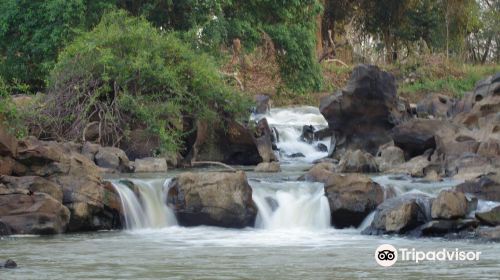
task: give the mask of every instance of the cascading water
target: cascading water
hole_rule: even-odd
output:
[[[280,161],[300,161],[311,162],[317,159],[327,156],[329,152],[320,151],[316,148],[319,143],[323,143],[328,149],[330,144],[330,138],[319,141],[315,141],[311,144],[305,142],[301,140],[302,130],[303,126],[310,125],[314,127],[315,131],[328,127],[328,124],[317,108],[309,106],[300,106],[302,107],[284,108],[279,108],[271,109],[269,113],[264,115],[256,115],[251,118],[258,119],[265,117],[271,127],[277,130],[279,138],[277,146],[280,150]],[[289,157],[294,154],[297,155],[300,153],[305,157]]]
[[[161,228],[174,225],[178,225],[173,211],[165,203],[167,187],[171,179],[165,181],[157,180],[143,180],[135,179],[131,180],[136,187],[137,194],[127,185],[119,181],[112,182],[120,197],[125,218],[125,228],[130,229],[155,228]]]
[[[253,199],[259,209],[255,227],[267,229],[290,229],[294,228],[311,230],[316,229],[326,229],[330,227],[330,210],[328,201],[324,194],[324,189],[322,184],[301,182],[284,182],[280,183],[262,182],[256,183],[252,183],[253,193]]]

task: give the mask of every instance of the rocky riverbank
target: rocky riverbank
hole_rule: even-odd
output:
[[[363,234],[394,234],[418,236],[477,237],[498,241],[500,234],[500,207],[484,210],[477,207],[480,201],[500,201],[500,74],[481,81],[474,91],[457,100],[437,95],[430,95],[418,104],[410,104],[397,96],[394,76],[373,66],[361,65],[354,69],[352,76],[345,88],[327,97],[321,102],[320,111],[329,124],[327,128],[315,131],[312,126],[304,126],[300,139],[309,145],[316,141],[330,138],[330,148],[316,143],[318,152],[328,150],[328,156],[319,160],[298,179],[323,183],[330,209],[331,225],[337,228],[358,227],[371,215],[373,219]],[[124,210],[120,196],[113,185],[102,178],[105,173],[166,172],[169,167],[193,166],[218,163],[257,165],[254,172],[281,172],[278,153],[279,133],[269,125],[266,118],[261,118],[253,125],[230,121],[227,130],[211,129],[208,124],[198,123],[188,152],[181,158],[135,158],[132,162],[123,150],[90,143],[63,143],[42,141],[32,138],[17,141],[0,125],[0,234],[51,234],[124,228]],[[252,198],[252,190],[244,171],[230,172],[195,172],[178,174],[169,184],[162,202],[173,210],[179,224],[185,226],[206,225],[239,228],[254,226],[258,210]],[[464,182],[451,189],[444,190],[435,196],[421,193],[400,194],[393,188],[381,186],[370,178],[374,173],[401,174],[429,182],[438,182],[447,177]],[[257,100],[258,113],[267,113],[269,99],[261,96]],[[126,184],[139,197],[132,181]],[[292,154],[285,157],[300,158],[307,155]]]

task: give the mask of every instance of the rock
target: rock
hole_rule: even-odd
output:
[[[13,234],[55,234],[64,232],[70,219],[70,211],[58,201],[44,193],[36,193],[32,195],[22,194],[16,194],[0,195],[0,217],[1,221],[9,226]]]
[[[120,172],[130,172],[132,169],[128,158],[124,151],[118,148],[114,147],[100,147],[98,151],[95,155],[95,163],[100,167],[119,171]]]
[[[318,141],[320,141],[324,139],[332,136],[333,132],[333,130],[328,127],[326,128],[325,128],[314,131],[314,139]]]
[[[304,125],[302,129],[302,135],[301,133],[300,139],[304,142],[311,144],[314,140],[314,134],[315,128],[311,125]]]
[[[11,175],[14,169],[15,162],[16,161],[9,157],[0,157],[0,175]]]
[[[184,226],[189,226],[208,225],[237,228],[241,228],[254,225],[257,209],[252,199],[252,189],[248,183],[247,178],[244,172],[239,171],[234,173],[219,173],[207,172],[193,173],[189,172],[180,174],[173,179],[169,185],[168,197],[167,199],[168,203],[174,210],[180,224]]]
[[[500,242],[500,226],[496,226],[498,227],[490,228],[479,228],[477,232],[479,237],[485,239],[489,241],[493,241]]]
[[[254,112],[257,114],[266,114],[270,111],[271,105],[271,100],[269,96],[264,94],[258,94],[260,95],[255,95],[254,97],[256,104],[256,106]]]
[[[384,172],[392,169],[399,165],[404,163],[405,161],[404,156],[404,152],[399,147],[393,146],[388,146],[388,147],[381,149],[376,159],[377,165],[380,171]]]
[[[430,211],[431,198],[426,195],[422,194],[407,193],[407,194],[389,199],[385,201],[377,207],[374,219],[369,227],[363,231],[364,234],[405,233],[412,230],[421,225],[431,220]]]
[[[478,177],[485,174],[494,173],[498,171],[499,169],[493,165],[492,165],[490,160],[479,155],[472,153],[465,152],[457,158],[452,160],[448,160],[446,167],[446,174],[451,177],[457,180],[470,180]]]
[[[466,196],[461,192],[450,190],[442,190],[436,198],[432,203],[431,214],[432,218],[437,219],[453,219],[462,218],[466,216],[468,208]]]
[[[0,219],[0,237],[5,236],[11,235],[12,234],[12,230],[9,225],[5,223]],[[1,268],[1,264],[0,266]]]
[[[412,176],[413,177],[425,177],[426,173],[426,170],[430,167],[432,163],[428,160],[426,156],[418,156],[413,158],[409,161],[395,167],[386,172],[388,173],[401,174],[408,174]]]
[[[328,152],[328,147],[324,144],[322,143],[318,143],[316,146],[316,150],[322,152]]]
[[[5,194],[19,193],[20,194],[26,194],[31,191],[33,193],[46,193],[59,202],[62,203],[63,194],[62,187],[49,180],[36,176],[10,177],[12,176],[0,176],[0,195]],[[1,184],[5,184],[3,188]]]
[[[277,162],[262,162],[264,163],[260,163],[255,167],[254,171],[257,172],[279,172],[281,171],[280,164]]]
[[[326,183],[329,177],[334,174],[335,170],[335,164],[334,164],[330,162],[324,162],[316,164],[307,172],[307,173],[299,177],[298,180],[303,181],[319,182]]]
[[[133,165],[135,174],[136,173],[143,172],[167,172],[167,163],[165,159],[166,158],[153,158],[149,157],[151,158],[136,159]]]
[[[10,259],[8,259],[5,263],[1,264],[0,263],[0,268],[5,268],[10,269],[17,268],[17,263],[14,261]]]
[[[272,146],[272,136],[273,134],[269,126],[266,117],[257,122],[255,130],[253,134],[253,138],[260,156],[261,156],[263,162],[267,162],[278,161],[274,153]]]
[[[345,173],[345,172],[366,173],[374,173],[378,172],[378,167],[374,157],[369,153],[364,152],[360,150],[354,151],[347,151],[341,159],[339,163],[339,171]]]
[[[463,183],[456,186],[455,190],[465,193],[471,194],[479,199],[493,201],[500,201],[500,180],[499,175],[490,175],[486,176],[482,176],[473,180],[467,181]]]
[[[481,223],[491,226],[500,226],[500,206],[498,206],[487,212],[479,212],[481,213],[476,212],[475,215],[476,218],[481,221]]]
[[[342,91],[321,99],[320,111],[327,121],[331,130],[335,131],[336,144],[330,147],[337,157],[343,151],[360,149],[375,155],[379,146],[391,140],[390,131],[397,124],[409,117],[402,101],[396,96],[396,82],[393,75],[371,65],[358,65],[354,69],[347,85]]]
[[[405,153],[405,158],[409,159],[421,155],[426,151],[430,149],[436,149],[436,138],[439,137],[443,138],[444,136],[455,135],[459,128],[446,121],[440,120],[414,119],[401,124],[393,128],[392,133],[392,138],[394,142],[394,145],[402,149]]]
[[[292,158],[302,158],[306,156],[304,154],[299,152],[300,153],[295,153],[288,155],[287,156],[287,157]]]
[[[4,127],[0,118],[0,156],[15,156],[16,154],[17,143],[17,139],[9,133],[6,127]]]
[[[423,225],[420,229],[421,235],[426,236],[442,236],[446,234],[459,232],[465,230],[473,230],[479,226],[479,222],[474,219],[459,219],[455,220],[433,220]]]
[[[416,108],[416,112],[419,118],[434,118],[445,119],[451,116],[453,108],[454,108],[455,100],[445,95],[439,94],[429,94],[418,103]]]
[[[357,227],[379,204],[383,202],[384,196],[384,192],[383,188],[368,177],[360,174],[334,174],[330,176],[325,184],[325,194],[329,201],[331,214],[331,224],[338,228],[343,228],[352,226]]]
[[[101,147],[99,144],[94,144],[90,142],[85,142],[82,147],[82,151],[81,152],[83,156],[87,157],[90,161],[95,162],[95,156],[98,152]]]

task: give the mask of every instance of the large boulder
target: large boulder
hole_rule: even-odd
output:
[[[417,156],[408,161],[393,168],[386,172],[388,173],[403,174],[407,174],[413,177],[424,177],[427,175],[428,171],[432,164],[432,162],[428,160],[428,156]]]
[[[379,170],[383,172],[390,170],[401,164],[405,162],[404,154],[403,150],[398,147],[394,146],[388,146],[380,150],[375,159],[377,163]]]
[[[470,194],[480,199],[492,201],[500,201],[500,175],[489,175],[487,176],[482,176],[473,180],[467,181],[456,186],[455,189],[461,192]]]
[[[420,118],[434,118],[445,119],[449,118],[452,114],[454,106],[456,101],[454,99],[442,94],[428,94],[425,98],[418,102],[416,109],[417,116]]]
[[[370,212],[371,213],[384,199],[384,192],[383,188],[368,177],[360,174],[334,174],[330,176],[325,184],[325,193],[330,205],[331,217],[331,223],[338,228],[343,228],[353,226],[358,227]]]
[[[299,177],[298,180],[303,181],[319,182],[326,183],[329,177],[335,173],[335,164],[330,162],[322,162],[315,164],[307,173]]]
[[[431,214],[432,218],[437,219],[454,219],[461,218],[465,217],[469,210],[467,199],[464,193],[456,191],[450,190],[442,190],[438,195],[432,202]]]
[[[365,234],[406,233],[431,220],[431,215],[430,211],[431,199],[429,196],[423,194],[407,193],[407,194],[389,199],[385,201],[377,207],[374,218],[370,226],[362,232]]]
[[[67,226],[70,219],[70,211],[58,201],[47,194],[43,193],[35,193],[30,195],[26,193],[17,193],[13,193],[0,195],[0,221],[8,226],[12,234],[55,234],[65,232]]]
[[[263,118],[253,125],[242,124],[233,120],[227,120],[224,127],[211,127],[206,123],[198,121],[197,126],[195,140],[190,151],[186,156],[186,160],[190,162],[199,161],[217,161],[235,165],[256,165],[262,162],[267,162],[278,161],[272,148],[273,147],[272,138],[273,133],[268,124],[266,119]]]
[[[375,173],[379,171],[376,160],[375,160],[374,156],[369,153],[358,150],[353,151],[349,150],[342,157],[339,163],[339,171],[347,173],[347,172],[362,173]]]
[[[241,228],[254,225],[257,209],[252,199],[252,189],[248,183],[247,178],[244,172],[240,171],[233,173],[218,173],[206,172],[194,173],[188,172],[179,175],[170,181],[167,202],[174,210],[180,225],[189,226],[208,225],[237,228]]]
[[[460,127],[451,124],[450,122],[442,120],[414,119],[394,127],[392,131],[392,137],[394,144],[405,152],[406,159],[408,159],[421,155],[426,151],[430,149],[436,149],[438,138],[443,139],[448,139],[456,134]]]
[[[405,106],[396,94],[396,81],[393,75],[385,71],[381,71],[378,67],[370,65],[358,65],[354,70],[348,83],[343,90],[321,100],[320,111],[328,122],[329,126],[334,132],[334,139],[331,148],[335,156],[349,149],[355,150],[360,149],[375,155],[379,146],[390,141],[390,130],[404,119],[408,117]]]
[[[95,155],[95,163],[100,167],[113,170],[116,170],[120,172],[130,172],[132,169],[130,165],[130,161],[124,151],[118,148],[114,147],[100,147],[98,151]]]
[[[255,108],[254,113],[259,114],[266,114],[270,111],[271,107],[271,100],[269,96],[264,94],[259,94],[254,96],[254,101],[255,99],[256,104]]]
[[[167,172],[168,167],[167,166],[167,162],[165,158],[154,158],[150,157],[148,158],[136,159],[133,164],[133,168],[135,173],[146,172]]]

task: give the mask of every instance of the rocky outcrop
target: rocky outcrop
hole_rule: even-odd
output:
[[[209,225],[226,227],[241,228],[254,225],[257,209],[252,199],[252,190],[247,181],[247,178],[244,172],[240,171],[233,173],[212,173],[208,172],[204,173],[182,173],[174,178],[169,185],[168,197],[167,199],[169,206],[173,208],[177,217],[179,224],[187,226]]]
[[[343,228],[353,226],[358,227],[369,213],[373,211],[384,199],[384,192],[383,188],[368,177],[360,174],[334,174],[330,176],[325,184],[325,194],[329,201],[331,214],[331,224],[338,228]]]
[[[355,173],[375,173],[379,171],[375,158],[369,153],[358,150],[353,151],[349,150],[342,157],[339,163],[339,172],[346,173],[354,172]]]
[[[16,156],[17,142],[16,138],[9,134],[7,130],[4,126],[0,124],[0,156]]]
[[[67,226],[70,219],[70,211],[58,201],[44,193],[35,193],[33,194],[12,192],[12,193],[0,195],[0,221],[8,225],[11,234],[55,234],[65,232]]]
[[[385,201],[377,207],[374,219],[369,227],[362,232],[365,234],[373,234],[396,233],[401,234],[406,233],[431,220],[430,206],[431,204],[431,198],[422,194],[417,194],[407,193],[407,194],[389,199]]]
[[[148,172],[167,172],[168,167],[167,166],[167,162],[165,158],[154,158],[148,157],[150,158],[136,159],[132,165],[135,173]]]
[[[281,170],[280,164],[277,162],[262,162],[257,165],[254,170],[256,172],[267,172],[271,173],[280,172]]]
[[[303,181],[320,182],[325,183],[327,182],[329,177],[335,173],[335,168],[336,168],[335,164],[334,164],[330,162],[322,162],[315,164],[307,173],[299,177],[298,180]]]
[[[9,157],[17,165],[23,167],[12,173],[17,176],[0,176],[0,196],[6,201],[17,201],[17,203],[3,203],[3,212],[0,216],[2,223],[11,229],[13,233],[19,232],[28,233],[52,233],[119,228],[121,208],[120,199],[112,187],[104,182],[101,177],[101,169],[85,156],[80,153],[82,147],[77,144],[40,141],[33,138],[29,138],[17,143],[15,157]],[[20,213],[15,215],[11,213]]]
[[[342,90],[321,100],[320,111],[328,122],[329,126],[334,132],[334,139],[330,148],[334,152],[334,156],[338,156],[347,150],[353,150],[360,149],[375,155],[380,145],[391,141],[390,130],[408,116],[403,102],[399,100],[396,94],[396,81],[392,74],[382,71],[375,66],[367,65],[358,65],[354,69],[351,77],[346,87]]]

